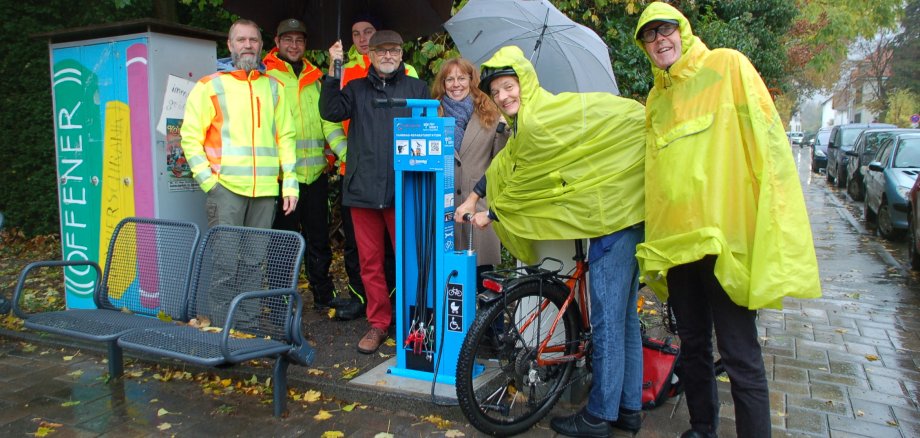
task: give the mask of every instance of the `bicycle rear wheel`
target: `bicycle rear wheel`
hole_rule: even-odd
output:
[[[542,300],[539,280],[514,286],[505,292],[506,296],[479,311],[462,345],[457,367],[456,387],[459,406],[472,425],[484,433],[499,436],[513,435],[527,430],[548,413],[560,397],[575,365],[575,359],[551,365],[539,365],[536,360],[539,343],[547,338],[554,321],[570,290],[560,283],[542,283]],[[557,347],[557,352],[542,352],[542,359],[551,359],[574,353],[578,347],[577,335],[578,327],[577,304],[573,301],[560,320],[548,344],[548,348]],[[544,301],[546,306],[540,310]]]

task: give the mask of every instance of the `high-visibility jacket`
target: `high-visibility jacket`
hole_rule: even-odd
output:
[[[637,247],[637,256],[643,281],[662,299],[668,298],[667,273],[671,268],[716,255],[714,274],[733,303],[751,309],[781,307],[783,297],[812,298],[821,296],[820,280],[811,230],[798,174],[782,121],[776,110],[770,94],[755,68],[743,54],[731,49],[710,49],[693,33],[689,22],[678,10],[664,3],[650,3],[641,16],[636,29],[656,20],[676,20],[682,45],[680,58],[664,71],[652,65],[655,82],[647,100],[646,209],[645,242]]]
[[[311,184],[320,176],[328,163],[324,155],[324,146],[328,144],[332,152],[339,157],[344,157],[347,146],[344,131],[341,124],[323,120],[320,115],[318,105],[323,72],[303,58],[303,69],[297,77],[290,64],[277,56],[278,49],[274,48],[265,57],[263,61],[266,66],[266,74],[280,81],[284,86],[286,100],[291,110],[296,134],[296,156],[297,160],[295,169],[299,183]]]
[[[247,74],[244,70],[219,71],[204,77],[194,86],[187,99],[181,133],[181,144],[194,178],[206,193],[218,182],[232,192],[249,197],[278,196],[279,167],[282,178],[282,196],[298,197],[299,189],[295,172],[295,134],[282,83],[255,70]]]

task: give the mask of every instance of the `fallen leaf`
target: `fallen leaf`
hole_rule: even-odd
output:
[[[221,327],[217,327],[210,326],[206,327],[202,327],[201,330],[205,332],[219,333],[223,330],[222,329]]]
[[[307,370],[307,374],[310,375],[322,375],[326,373],[322,370],[314,368],[311,368]]]
[[[125,373],[124,375],[128,377],[134,378],[138,378],[143,376],[143,371],[139,370],[135,370],[137,371],[130,371]]]
[[[428,422],[433,424],[440,429],[446,429],[450,427],[451,423],[449,420],[446,420],[438,416],[432,415],[428,415],[430,416],[421,417],[421,420]]]
[[[344,438],[344,433],[340,431],[325,431],[321,436],[321,438]],[[330,309],[333,310],[334,312],[334,309]]]
[[[387,384],[386,380],[378,380],[378,381],[374,383],[378,386],[386,386]]]
[[[379,432],[373,437],[376,438],[394,438],[394,435],[390,433],[384,432]]]
[[[69,407],[78,405],[82,402],[80,401],[69,401],[61,404],[62,407]]]
[[[255,335],[248,333],[238,331],[234,329],[230,329],[230,337],[232,338],[247,339],[252,339],[256,337]]]
[[[123,313],[129,314],[133,314],[134,312],[130,310],[130,309],[126,307],[123,307],[119,310]]]
[[[66,375],[73,377],[78,378],[84,374],[84,371],[82,370],[76,370],[74,371],[69,373]]]
[[[35,345],[31,344],[24,344],[23,347],[23,351],[26,352],[34,352],[37,348]]]
[[[355,367],[346,367],[342,372],[342,378],[347,379],[351,379],[355,377],[360,370],[359,368]]]
[[[232,380],[230,379],[224,379],[220,381],[221,386],[225,387],[229,387],[232,383]]]
[[[74,359],[79,353],[79,352],[76,353],[72,355],[66,356],[63,357],[64,362],[65,361],[70,361]]]
[[[172,322],[173,320],[171,316],[167,314],[164,310],[159,310],[157,314],[157,319],[158,319],[165,322]]]
[[[157,416],[160,417],[166,415],[171,413],[167,410],[163,408],[159,408],[157,412]]]
[[[360,404],[357,402],[355,402],[348,405],[343,406],[342,409],[342,410],[346,412],[350,412],[354,410],[357,405]]]
[[[388,337],[384,343],[384,345],[391,347],[395,347],[396,343],[394,339],[389,337]]]
[[[336,313],[336,309],[334,308],[330,308],[327,313],[327,317],[330,319],[332,319],[334,318]]]
[[[842,334],[844,334],[848,332],[848,330],[844,328],[839,328],[835,329],[835,332]]]
[[[447,438],[452,438],[461,437],[465,436],[465,434],[458,430],[454,429],[449,429],[451,430],[446,431],[445,436]]]
[[[856,412],[856,416],[861,417],[865,415],[863,411],[861,410],[857,410]]]
[[[157,403],[159,400],[156,398],[152,399],[148,402],[151,403]]]
[[[55,432],[55,429],[43,426],[41,426],[33,433],[37,437],[45,437],[47,436],[51,433]]]
[[[717,375],[716,379],[721,382],[730,382],[730,381],[729,377],[725,374],[722,374],[718,376]]]
[[[893,420],[889,420],[885,422],[891,426],[898,426],[898,422]]]
[[[878,361],[879,359],[880,358],[876,355],[870,354],[866,354],[865,357],[867,360],[872,361]]]
[[[310,402],[314,402],[318,401],[321,397],[321,393],[319,391],[313,390],[307,390],[303,395],[303,401]]]
[[[157,430],[164,431],[169,429],[173,426],[169,423],[162,423],[157,426]]]
[[[328,411],[324,410],[321,409],[313,418],[318,421],[322,421],[331,418],[332,416]]]

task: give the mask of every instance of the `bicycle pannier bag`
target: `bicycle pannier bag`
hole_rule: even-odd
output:
[[[680,351],[679,346],[670,343],[670,339],[660,340],[643,337],[643,376],[642,399],[643,409],[651,409],[661,405],[670,397],[676,396],[680,392],[681,388],[675,371],[677,366]]]

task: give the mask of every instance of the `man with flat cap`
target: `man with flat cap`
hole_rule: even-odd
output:
[[[307,274],[316,309],[326,309],[333,297],[335,287],[329,274],[332,257],[328,231],[328,177],[326,173],[327,163],[324,153],[324,146],[328,144],[331,152],[340,157],[344,156],[347,144],[341,124],[323,120],[320,115],[318,105],[323,72],[304,58],[306,42],[306,26],[299,20],[292,18],[282,21],[278,26],[274,41],[276,46],[263,59],[267,74],[282,82],[296,133],[296,162],[295,171],[299,187],[299,203],[293,215],[276,214],[273,228],[301,232],[307,244],[305,257]]]
[[[367,77],[351,81],[340,91],[337,86],[338,78],[324,78],[320,99],[320,114],[325,120],[338,121],[350,119],[348,162],[342,190],[343,206],[350,207],[355,230],[362,278],[367,294],[367,318],[371,327],[358,344],[359,352],[369,354],[375,352],[386,338],[393,316],[384,274],[384,249],[387,232],[395,248],[395,225],[395,176],[393,168],[393,119],[397,117],[411,117],[410,108],[373,108],[373,100],[380,98],[399,98],[426,99],[430,95],[425,82],[407,75],[402,60],[402,38],[396,31],[379,30],[370,38],[369,53],[371,64]]]

